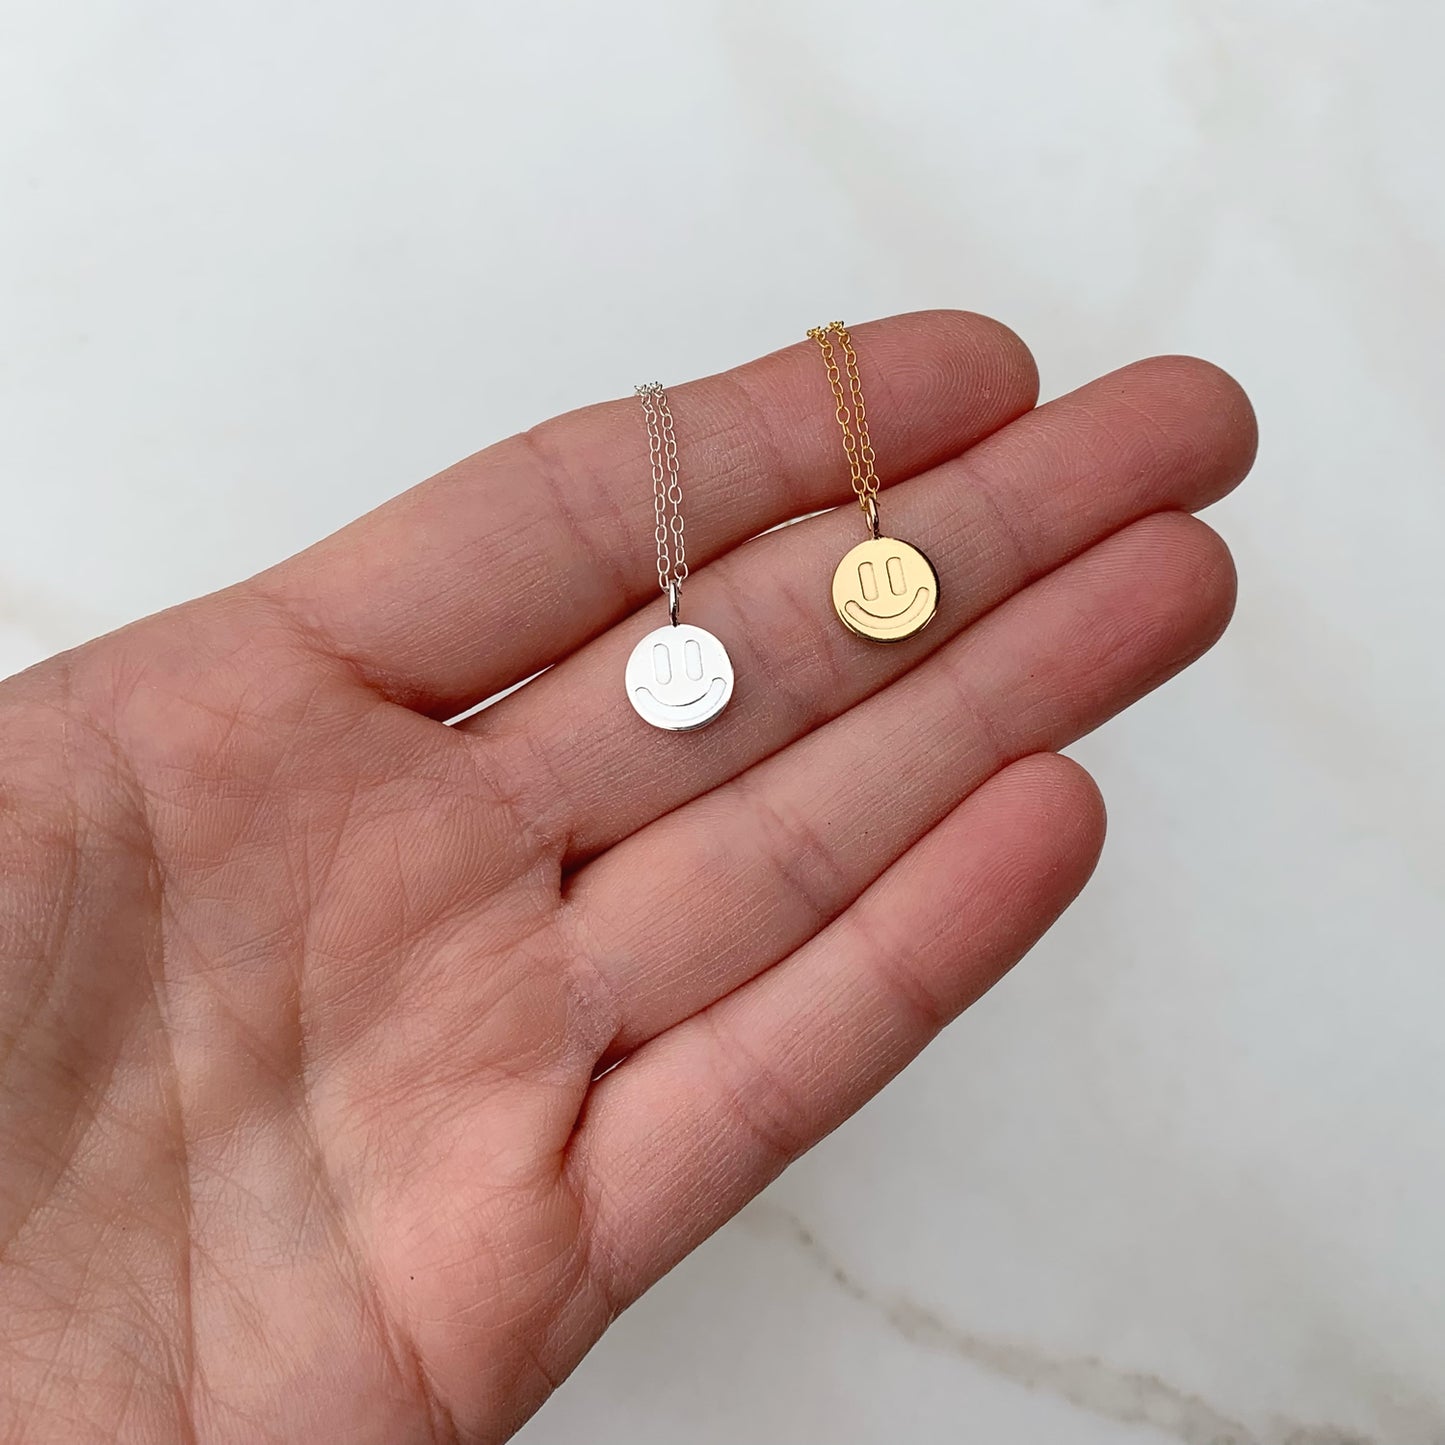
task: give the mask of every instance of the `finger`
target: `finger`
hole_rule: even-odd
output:
[[[652,489],[646,430],[634,397],[573,412],[477,453],[255,581],[285,603],[327,647],[351,660],[368,683],[409,706],[447,716],[553,662],[658,592]],[[805,342],[720,375],[671,389],[684,491],[687,556],[697,566],[779,521],[843,501],[850,493],[825,375],[813,343]],[[1031,356],[1015,334],[989,319],[962,312],[923,312],[857,327],[876,449],[887,480],[899,480],[955,454],[1034,405],[1038,378]]]
[[[1236,383],[1206,363],[1174,358],[1140,363],[1022,417],[954,461],[885,491],[882,508],[886,531],[920,545],[939,570],[942,591],[938,615],[926,631],[908,642],[882,646],[858,639],[839,625],[828,600],[836,560],[860,538],[858,513],[850,507],[759,538],[705,569],[688,584],[688,617],[719,635],[732,656],[739,682],[729,709],[702,733],[666,735],[649,728],[634,715],[621,684],[627,654],[655,617],[631,619],[468,726],[502,756],[541,841],[574,866],[672,809],[729,779],[887,684],[1022,586],[1137,518],[1159,510],[1194,510],[1219,498],[1247,471],[1255,447],[1252,414]]]
[[[631,1300],[736,1212],[786,1166],[860,1107],[1023,954],[1076,895],[1094,866],[1103,836],[1103,806],[1087,775],[1064,759],[1042,756],[1018,762],[988,782],[889,870],[842,916],[791,958],[649,1043],[595,1085],[571,1151],[572,1180],[587,1206],[596,1269],[608,1272],[618,1307]]]
[[[992,773],[1022,756],[1062,748],[1115,714],[1206,650],[1224,629],[1234,602],[1234,571],[1225,546],[1205,524],[1174,512],[1142,520],[1026,589],[908,676],[714,792],[668,815],[586,866],[574,879],[567,901],[622,1022],[608,1057],[622,1055],[740,985],[798,947],[850,905],[869,884]]]

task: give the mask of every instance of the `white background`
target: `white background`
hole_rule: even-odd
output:
[[[1077,749],[1111,804],[1111,840],[1096,883],[1045,944],[899,1083],[622,1321],[523,1436],[526,1445],[734,1442],[1279,1445],[1436,1445],[1445,1440],[1445,868],[1441,582],[1445,195],[1441,182],[1443,9],[1429,0],[751,0],[640,4],[2,0],[0,36],[0,672],[276,560],[456,457],[570,404],[724,367],[797,338],[814,321],[952,304],[995,313],[1031,342],[1050,395],[1145,353],[1194,350],[1234,370],[1258,403],[1265,440],[1254,481],[1210,517],[1236,549],[1243,589],[1235,629],[1204,664]]]

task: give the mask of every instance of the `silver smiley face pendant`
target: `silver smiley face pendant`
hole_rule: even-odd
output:
[[[625,668],[625,687],[630,704],[642,719],[658,729],[683,733],[704,727],[724,710],[733,692],[734,673],[726,648],[712,633],[679,620],[682,587],[687,575],[678,451],[670,406],[664,388],[654,381],[637,387],[646,426],[653,492],[658,581],[668,603],[669,624],[651,631],[634,646]]]
[[[642,638],[632,651],[624,671],[628,699],[639,716],[656,728],[671,731],[691,731],[707,725],[724,710],[732,694],[735,674],[723,643],[704,628],[677,622],[659,627]]]

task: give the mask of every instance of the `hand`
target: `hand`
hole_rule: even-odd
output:
[[[1234,580],[1224,545],[1188,512],[1220,498],[1249,468],[1254,421],[1235,383],[1196,360],[1146,361],[1035,411],[1034,364],[1012,333],[976,316],[931,312],[857,328],[888,530],[923,546],[943,580],[939,617],[910,643],[879,647],[851,636],[831,614],[827,579],[862,527],[853,505],[759,537],[787,517],[851,501],[825,382],[810,343],[672,392],[688,504],[688,616],[725,640],[739,680],[730,708],[705,732],[661,734],[632,714],[620,682],[630,646],[660,619],[645,431],[631,398],[561,418],[474,456],[271,572],[58,657],[0,687],[0,1435],[11,1441],[501,1441],[537,1407],[624,1307],[874,1092],[1025,952],[1084,883],[1102,841],[1103,809],[1088,777],[1054,754],[1203,652],[1228,620]],[[440,721],[546,667],[545,675],[456,727]]]

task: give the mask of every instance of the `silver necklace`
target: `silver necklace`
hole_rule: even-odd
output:
[[[679,621],[682,587],[688,575],[677,450],[672,416],[664,388],[655,382],[637,386],[648,434],[653,486],[658,580],[668,605],[669,623],[650,632],[635,645],[625,668],[627,697],[638,715],[654,727],[671,731],[690,731],[707,725],[721,713],[732,695],[735,675],[722,642],[705,629]]]

